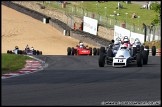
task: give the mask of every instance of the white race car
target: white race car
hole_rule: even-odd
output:
[[[117,52],[115,56],[113,55],[113,51],[110,47],[108,50],[104,50],[104,49],[102,46],[100,49],[100,55],[98,61],[99,67],[104,67],[106,62],[108,66],[109,65],[112,65],[114,67],[126,67],[130,64],[136,62],[137,62],[137,66],[140,67],[142,67],[143,64],[147,64],[148,60],[148,55],[146,50],[141,51],[137,51],[137,49],[136,49],[136,54],[133,54],[134,51],[133,50],[133,48],[129,49],[124,43],[123,45],[121,45]]]

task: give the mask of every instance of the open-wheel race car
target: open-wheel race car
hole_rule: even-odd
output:
[[[99,67],[104,67],[106,62],[107,65],[112,65],[114,67],[126,67],[130,64],[132,64],[136,62],[136,63],[138,67],[142,67],[142,66],[147,64],[148,63],[148,59],[149,51],[148,46],[144,46],[139,44],[134,44],[134,46],[131,46],[131,44],[129,48],[127,43],[122,43],[119,48],[115,54],[113,53],[113,49],[114,48],[110,47],[106,49],[104,48],[106,47],[101,47],[100,50],[100,55],[98,61]],[[155,55],[156,53],[156,48],[154,45],[152,48],[152,54]]]
[[[25,50],[18,50],[20,49],[16,46],[14,50],[7,50],[7,53],[10,54],[19,54],[32,55],[42,55],[42,51],[37,50],[28,48],[25,48]]]
[[[88,55],[92,56],[92,54],[95,55],[99,55],[99,48],[93,48],[93,50],[90,46],[89,48],[88,45],[83,47],[80,47],[78,44],[75,48],[73,47],[68,47],[67,50],[67,55]]]

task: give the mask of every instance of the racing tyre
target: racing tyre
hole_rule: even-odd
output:
[[[148,62],[148,55],[147,51],[142,51],[143,60],[143,64],[147,64]]]
[[[141,49],[140,50],[140,45],[137,45],[136,48],[136,52],[139,53]]]
[[[71,48],[69,46],[67,49],[67,55],[71,55]]]
[[[144,46],[142,44],[140,48],[141,52],[144,50]]]
[[[100,54],[98,61],[99,65],[99,67],[104,67],[105,63],[105,55],[104,54]]]
[[[97,49],[95,48],[93,48],[93,55],[97,55]]]
[[[33,53],[33,55],[36,55],[36,50],[34,50]]]
[[[37,49],[36,53],[38,56],[40,54],[38,50]]]
[[[97,55],[99,55],[99,53],[100,49],[98,47],[97,49]]]
[[[93,48],[89,47],[90,53],[91,54],[88,54],[92,56],[92,49]]]
[[[152,56],[155,56],[156,54],[156,47],[154,46],[152,46]]]
[[[75,51],[73,46],[71,49],[71,55],[74,55]]]
[[[100,51],[99,54],[101,54],[105,53],[105,47],[100,47]]]
[[[11,51],[7,50],[7,54],[11,53],[9,52]]]
[[[137,63],[137,65],[138,67],[142,67],[143,63],[142,54],[141,53],[137,53],[137,59],[136,57]]]
[[[145,46],[145,47],[147,50],[147,55],[149,55],[149,46]]]

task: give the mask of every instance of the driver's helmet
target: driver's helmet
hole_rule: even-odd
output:
[[[129,39],[127,38],[126,37],[123,41],[123,43],[129,43]]]
[[[115,41],[114,44],[115,45],[119,45],[121,43],[119,41]]]
[[[18,49],[18,46],[15,46],[15,49]]]

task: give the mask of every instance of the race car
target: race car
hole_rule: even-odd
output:
[[[139,48],[141,48],[141,50],[146,50],[148,55],[149,55],[149,46],[144,46],[140,41],[137,37],[132,45],[132,48],[136,47]],[[156,54],[156,46],[152,46],[151,50],[152,54],[152,56],[155,56]],[[133,49],[135,50],[137,48]]]
[[[69,47],[67,48],[67,55],[89,55],[92,56],[92,53],[93,55],[99,55],[99,48],[93,48],[93,51],[91,47],[88,47],[88,45],[83,47],[82,49],[79,45],[76,45],[75,49],[74,47],[71,48],[71,47]],[[93,53],[92,52],[93,52]]]
[[[102,49],[103,50],[99,52],[101,52],[98,60],[99,67],[104,67],[106,62],[108,66],[109,65],[112,65],[114,67],[126,67],[130,64],[136,62],[137,62],[137,66],[140,67],[142,67],[143,64],[147,64],[148,60],[148,58],[147,51],[143,50],[144,51],[137,51],[136,55],[132,56],[133,55],[132,52],[134,51],[129,50],[129,48],[125,45],[123,44],[119,49],[116,54],[114,58],[113,53],[111,49],[110,49],[107,51],[106,52],[103,47]]]
[[[35,49],[31,50],[30,49],[20,50],[17,48],[13,49],[15,50],[7,50],[7,53],[10,54],[19,54],[32,55],[42,55],[42,51],[36,50]]]

